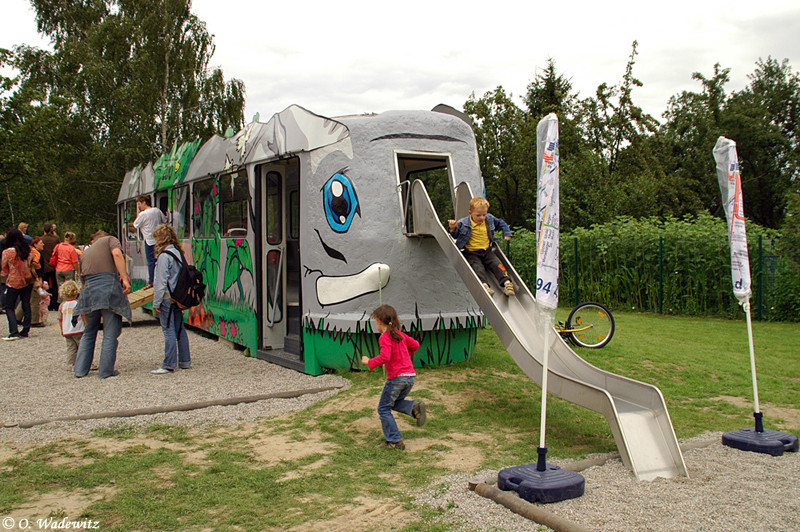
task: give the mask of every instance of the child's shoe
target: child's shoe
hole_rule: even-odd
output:
[[[513,284],[511,281],[506,281],[503,291],[504,295],[509,296],[511,296],[515,295],[515,292]]]
[[[398,440],[400,441],[394,442],[385,441],[381,444],[381,448],[388,449],[394,449],[405,450],[405,446],[403,440]]]
[[[426,421],[426,406],[424,402],[416,401],[412,408],[412,417],[416,418],[416,423],[419,428],[424,425]]]
[[[494,295],[494,291],[487,283],[483,283],[483,286],[486,290],[490,296],[492,296]]]

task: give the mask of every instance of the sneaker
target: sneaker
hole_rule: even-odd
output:
[[[157,375],[173,373],[175,371],[174,370],[162,367],[159,368],[151,371],[151,374]]]
[[[486,290],[490,296],[493,296],[495,292],[494,291],[487,283],[483,283],[483,286]]]
[[[405,450],[405,446],[403,440],[398,440],[400,441],[394,442],[385,441],[381,444],[381,448],[386,449],[394,449]]]
[[[14,341],[19,340],[23,337],[16,335],[15,336],[11,336],[5,337],[2,339],[5,341]]]
[[[179,365],[179,368],[182,370],[187,370],[192,368],[191,364],[187,365]]]
[[[419,428],[424,425],[426,421],[426,406],[424,402],[416,401],[412,408],[412,416],[416,419],[416,423]]]
[[[512,296],[516,294],[515,293],[514,287],[511,281],[506,281],[503,291],[504,295],[508,296]]]
[[[36,328],[41,328],[46,327],[46,324],[42,323],[35,323],[31,324],[31,327]]]

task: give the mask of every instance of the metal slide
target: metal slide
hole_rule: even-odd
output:
[[[657,477],[671,478],[688,474],[662,394],[657,387],[602,370],[586,362],[571,349],[555,330],[549,332],[548,393],[603,414],[608,421],[623,462],[639,480],[651,480]],[[542,378],[542,354],[545,334],[537,324],[539,310],[532,294],[503,254],[498,252],[515,286],[516,296],[507,297],[499,289],[490,297],[456,245],[448,231],[439,221],[423,183],[417,179],[411,186],[414,234],[433,236],[458,273],[511,356],[528,377],[541,386]],[[463,182],[456,191],[456,218],[466,216],[471,193],[467,184]]]

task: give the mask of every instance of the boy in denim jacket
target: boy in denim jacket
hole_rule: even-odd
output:
[[[462,252],[489,294],[493,296],[494,290],[489,286],[487,270],[493,274],[506,296],[514,295],[514,288],[507,271],[493,251],[490,246],[495,242],[494,232],[498,230],[502,231],[504,240],[508,241],[513,236],[507,222],[488,213],[489,203],[484,197],[473,197],[470,202],[469,211],[469,216],[459,220],[448,220],[451,235],[456,241],[456,245]]]

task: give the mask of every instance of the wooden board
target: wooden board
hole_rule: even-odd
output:
[[[153,301],[153,288],[151,288],[138,290],[127,295],[131,308],[134,309],[142,306]]]

